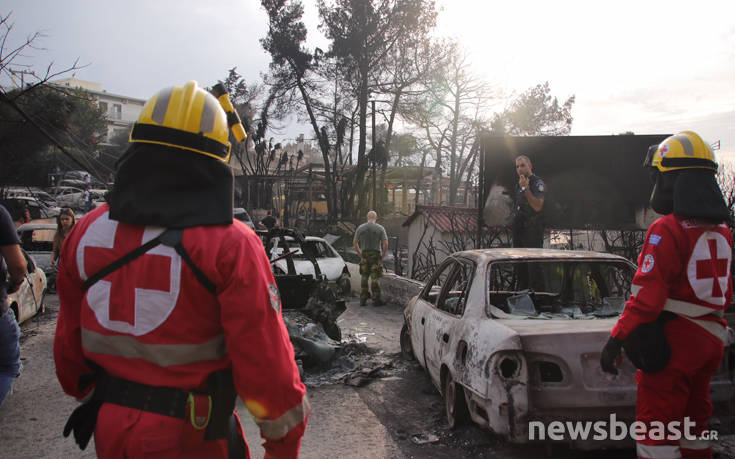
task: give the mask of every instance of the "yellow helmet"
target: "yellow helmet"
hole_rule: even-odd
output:
[[[198,86],[197,82],[192,80],[181,86],[176,86],[163,89],[146,102],[138,119],[131,132],[129,141],[164,145],[188,150],[220,160],[226,163],[229,162],[230,150],[228,118],[219,101],[211,94]]]
[[[684,131],[675,135],[668,137],[655,148],[650,148],[644,165],[657,168],[661,172],[668,172],[683,169],[700,168],[709,169],[716,171],[718,167],[712,150],[708,144],[704,142],[699,135],[691,131]]]

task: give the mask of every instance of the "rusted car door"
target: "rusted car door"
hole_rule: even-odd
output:
[[[448,275],[454,266],[453,259],[447,259],[435,272],[427,283],[417,299],[411,317],[411,340],[414,353],[421,365],[428,369],[426,362],[426,350],[425,348],[427,316],[433,308],[446,281]]]
[[[446,277],[436,301],[427,310],[424,337],[426,367],[437,387],[441,387],[440,375],[443,356],[449,353],[457,338],[455,334],[462,317],[466,295],[466,291],[471,279],[471,268],[456,260],[452,260],[451,264],[446,266]]]

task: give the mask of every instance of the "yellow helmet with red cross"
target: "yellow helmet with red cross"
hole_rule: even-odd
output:
[[[644,165],[657,168],[661,172],[667,172],[684,169],[708,169],[716,171],[718,167],[711,147],[697,134],[691,131],[684,131],[675,135],[668,137],[655,148],[649,149],[649,153]]]

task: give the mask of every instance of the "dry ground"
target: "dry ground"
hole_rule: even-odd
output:
[[[351,344],[352,354],[342,357],[348,371],[351,360],[357,368],[375,369],[362,387],[351,386],[335,380],[341,375],[335,371],[324,377],[310,373],[306,377],[312,410],[302,448],[302,458],[411,458],[415,457],[450,458],[534,458],[541,457],[580,458],[589,457],[589,453],[570,451],[562,446],[548,449],[542,445],[526,446],[507,445],[486,431],[470,426],[453,431],[445,426],[442,400],[421,368],[400,358],[398,339],[402,319],[400,307],[396,305],[375,308],[370,306],[361,308],[353,298],[339,321],[344,337],[354,343],[364,342],[366,346]],[[23,325],[22,352],[24,370],[16,385],[15,391],[0,409],[0,458],[41,458],[94,457],[93,443],[82,453],[71,439],[62,437],[61,432],[67,417],[76,405],[75,401],[62,393],[55,377],[52,353],[53,336],[58,305],[56,295],[46,298],[48,312],[38,320],[34,319]],[[238,409],[245,422],[246,432],[254,458],[263,457],[263,452],[256,427],[240,403]],[[633,449],[593,453],[598,459],[635,457]],[[718,443],[718,450],[730,458],[735,442],[731,438]],[[411,440],[419,435],[436,437],[437,442],[421,445]]]

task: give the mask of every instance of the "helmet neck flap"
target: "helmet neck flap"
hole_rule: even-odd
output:
[[[133,142],[119,162],[114,186],[109,197],[111,218],[125,223],[158,226],[169,228],[183,228],[202,225],[232,224],[234,177],[228,164],[188,150],[161,145]]]
[[[658,213],[664,215],[672,213],[679,217],[699,219],[712,223],[721,223],[727,220],[729,213],[721,191],[717,183],[714,171],[707,169],[683,169],[670,172],[657,172],[654,188],[651,195],[650,202],[652,209]]]
[[[706,169],[687,169],[680,170],[676,179],[673,194],[673,213],[678,216],[699,219],[715,224],[727,221],[729,212],[713,171]]]
[[[656,171],[654,186],[651,194],[650,201],[651,208],[656,212],[662,215],[666,215],[673,212],[673,197],[674,189],[677,173],[675,172],[667,173],[663,173]]]

